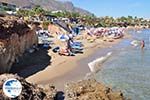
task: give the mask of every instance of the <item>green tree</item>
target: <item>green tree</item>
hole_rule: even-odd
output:
[[[40,15],[45,13],[45,11],[40,5],[36,5],[32,10],[33,11],[35,15]]]
[[[27,10],[21,9],[18,11],[17,10],[17,14],[21,16],[34,16],[35,14],[35,12],[31,10]]]
[[[71,17],[75,18],[80,17],[80,14],[76,12],[73,12],[71,15]]]
[[[31,12],[29,10],[25,10],[19,9],[21,10],[17,11],[17,14],[21,16],[29,16],[29,12]]]

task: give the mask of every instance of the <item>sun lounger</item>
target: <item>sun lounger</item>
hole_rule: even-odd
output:
[[[55,47],[55,49],[54,47],[52,51],[55,53],[59,52],[60,48],[61,47]]]

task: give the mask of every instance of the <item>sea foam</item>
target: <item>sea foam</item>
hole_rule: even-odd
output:
[[[93,62],[88,63],[89,68],[92,73],[97,73],[100,69],[100,65],[102,65],[112,54],[112,52],[108,52],[106,55],[96,59],[97,60],[91,61]]]

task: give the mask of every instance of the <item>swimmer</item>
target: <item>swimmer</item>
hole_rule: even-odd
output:
[[[144,49],[145,45],[145,43],[143,39],[141,42],[141,49]]]

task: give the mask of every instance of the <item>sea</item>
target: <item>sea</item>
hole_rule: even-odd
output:
[[[139,31],[135,30],[129,30],[128,33],[129,34],[133,37],[129,39],[125,39],[117,45],[113,47],[109,50],[109,52],[111,51],[112,52],[112,56],[103,63],[100,71],[96,73],[95,77],[97,81],[103,82],[105,84],[115,90],[122,91],[126,97],[130,98],[133,100],[150,100],[150,29],[144,29]],[[131,45],[131,42],[134,40],[140,41],[143,40],[145,41],[145,47],[143,50],[139,47],[141,46],[135,46]]]

